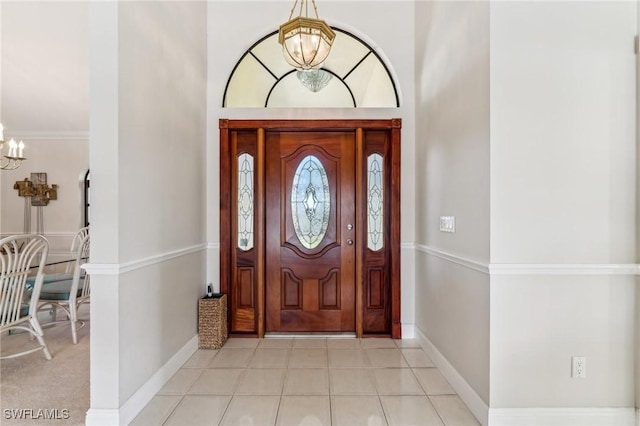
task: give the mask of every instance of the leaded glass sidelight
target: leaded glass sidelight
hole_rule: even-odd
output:
[[[377,154],[368,155],[367,166],[367,171],[368,175],[367,188],[368,193],[367,202],[367,245],[370,250],[375,251],[382,249],[384,240],[384,204],[383,196],[384,192],[383,167],[383,159],[381,155]]]
[[[245,252],[253,248],[254,230],[253,226],[254,220],[254,159],[252,155],[244,153],[238,156],[238,222],[237,226],[238,232],[237,238],[238,242],[238,247]]]
[[[329,183],[326,171],[319,159],[313,155],[308,155],[302,159],[295,172],[292,184],[291,205],[293,225],[296,234],[302,245],[308,249],[316,248],[323,239],[328,227],[330,212],[330,200]]]

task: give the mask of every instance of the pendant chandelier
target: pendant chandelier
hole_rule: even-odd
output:
[[[331,47],[336,35],[334,31],[327,25],[325,21],[319,19],[315,0],[311,0],[314,10],[315,18],[308,16],[308,0],[300,0],[298,17],[293,18],[294,13],[299,0],[295,0],[288,21],[279,27],[279,42],[283,47],[283,53],[286,61],[296,69],[300,70],[319,69],[329,54]]]
[[[25,145],[22,140],[18,144],[13,138],[8,142],[9,148],[7,155],[2,156],[2,150],[5,143],[4,136],[4,128],[0,122],[0,169],[5,170],[12,170],[16,169],[21,166],[22,162],[26,158],[22,157]]]
[[[324,88],[329,83],[332,78],[332,75],[324,70],[320,69],[313,69],[309,70],[301,71],[296,71],[297,77],[302,84],[303,85],[312,92],[317,92]]]

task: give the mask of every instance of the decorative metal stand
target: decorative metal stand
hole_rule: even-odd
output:
[[[44,212],[42,208],[48,205],[50,200],[57,200],[57,184],[52,184],[50,188],[47,182],[47,173],[31,173],[31,181],[27,177],[22,181],[16,181],[14,185],[14,189],[18,190],[18,196],[24,197],[25,201],[24,206],[24,225],[23,232],[26,234],[31,233],[31,207],[35,206],[37,209],[36,233],[44,235]]]

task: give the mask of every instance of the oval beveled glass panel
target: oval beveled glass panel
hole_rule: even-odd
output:
[[[308,249],[316,249],[324,237],[328,227],[331,207],[329,185],[326,171],[320,160],[315,155],[308,155],[302,159],[295,172],[292,183],[291,206],[293,226],[296,234],[302,245]]]

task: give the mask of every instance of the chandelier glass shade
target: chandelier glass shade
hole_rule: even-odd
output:
[[[27,159],[23,157],[23,153],[25,145],[23,141],[17,143],[13,138],[8,142],[9,148],[7,155],[2,155],[3,148],[5,143],[4,136],[4,128],[0,122],[0,169],[5,170],[12,170],[16,169],[21,166],[23,160]]]
[[[332,79],[332,75],[324,70],[320,69],[310,69],[312,70],[297,71],[297,77],[302,84],[303,85],[312,92],[317,92],[324,88],[330,81]]]
[[[298,0],[296,0],[293,7],[288,21],[279,27],[279,42],[283,47],[283,54],[285,59],[290,65],[299,70],[319,69],[327,58],[336,35],[329,25],[324,21],[319,19],[315,0],[311,0],[315,13],[315,18],[308,16],[308,4],[307,0],[301,0],[298,17],[292,19]]]

